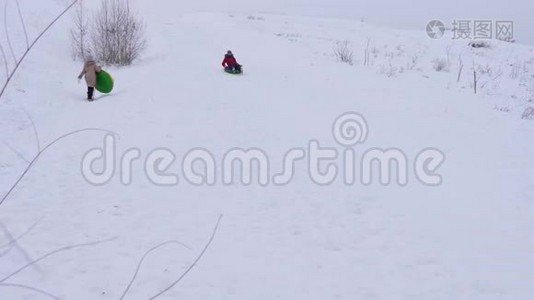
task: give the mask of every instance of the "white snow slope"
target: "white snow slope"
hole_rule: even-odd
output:
[[[349,20],[324,19],[261,13],[261,5],[247,13],[217,4],[210,13],[201,4],[162,1],[131,1],[146,21],[149,46],[143,57],[130,68],[107,68],[116,78],[115,92],[92,103],[84,101],[85,85],[75,81],[82,64],[70,60],[69,31],[72,17],[65,17],[43,38],[24,62],[0,103],[0,195],[6,194],[38,151],[32,120],[38,133],[41,149],[60,136],[82,128],[99,128],[116,132],[116,163],[128,148],[139,148],[142,158],[133,163],[131,185],[121,185],[119,168],[109,183],[97,187],[85,181],[80,168],[84,153],[104,144],[104,132],[84,132],[65,138],[45,151],[0,208],[0,300],[39,299],[120,299],[145,252],[166,241],[182,242],[166,244],[147,255],[125,299],[150,299],[178,279],[194,262],[210,238],[219,216],[223,215],[212,243],[196,265],[171,289],[157,299],[523,299],[534,299],[534,122],[520,118],[529,101],[528,76],[533,49],[523,46],[493,42],[491,49],[472,51],[462,42],[428,40],[423,32],[396,31]],[[296,161],[293,181],[285,186],[250,184],[223,185],[221,172],[224,153],[234,148],[260,148],[269,155],[271,176],[280,172],[285,153],[294,147],[307,148],[311,140],[338,151],[339,179],[326,186],[315,185],[308,174],[306,160]],[[348,186],[343,183],[341,158],[347,147],[337,144],[331,130],[337,117],[350,111],[364,115],[369,127],[367,141],[352,147],[358,158],[372,148],[396,148],[405,152],[409,165],[408,185],[374,183],[367,187],[358,181]],[[204,148],[213,153],[217,163],[216,185],[193,186],[180,173],[183,156],[194,148]],[[177,158],[168,171],[179,175],[179,185],[161,186],[152,183],[144,172],[144,162],[151,152],[162,147],[173,151]],[[447,158],[437,171],[443,182],[438,186],[426,186],[417,179],[412,167],[419,152],[430,147],[440,149]],[[21,1],[31,39],[66,5],[66,1],[45,0],[37,2]],[[477,96],[471,88],[472,57],[503,71],[501,84],[489,81]],[[231,48],[245,68],[244,76],[230,76],[221,71],[220,62],[225,51]],[[337,62],[331,50],[339,40],[349,40],[354,48],[354,66]],[[9,7],[11,37],[18,57],[24,49],[24,40],[13,2]],[[431,61],[446,57],[447,45],[452,51],[451,72],[434,72]],[[363,66],[362,60],[367,37],[371,37],[371,66]],[[465,53],[465,73],[458,84],[456,64],[460,53]],[[524,79],[511,77],[508,61],[518,61]],[[111,239],[101,244],[63,248]],[[4,33],[3,46],[10,60]],[[417,55],[416,66],[408,66]]]

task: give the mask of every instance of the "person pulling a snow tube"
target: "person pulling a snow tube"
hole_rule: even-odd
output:
[[[87,94],[87,98],[90,102],[94,100],[94,93],[95,87],[97,83],[97,77],[96,73],[102,71],[101,66],[97,65],[95,61],[91,55],[89,55],[85,58],[85,62],[82,70],[78,77],[80,81],[85,75],[85,79],[88,89]]]
[[[241,73],[242,71],[242,67],[237,61],[232,52],[233,51],[228,50],[226,54],[222,63],[222,65],[225,69],[226,72],[233,73]]]

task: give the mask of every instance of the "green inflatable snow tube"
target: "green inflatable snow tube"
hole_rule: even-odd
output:
[[[113,89],[114,85],[114,81],[110,74],[103,70],[100,70],[102,71],[96,73],[96,87],[95,85],[96,90],[100,92],[105,94],[110,93]]]

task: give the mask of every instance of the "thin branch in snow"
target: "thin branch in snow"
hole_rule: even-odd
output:
[[[24,258],[28,262],[33,260],[30,256],[25,250],[25,249],[18,244],[18,241],[21,239],[30,232],[41,222],[43,218],[41,218],[22,234],[16,238],[13,238],[13,237],[7,227],[2,223],[0,223],[0,226],[4,232],[4,234],[8,239],[10,242],[4,246],[0,246],[0,249],[5,247],[9,247],[4,253],[0,254],[0,258],[1,257],[5,255],[11,251],[12,249],[16,247]],[[37,266],[36,265],[36,270],[42,274],[42,270]]]
[[[25,113],[26,117],[30,120],[32,126],[37,148],[37,152],[38,154],[41,150],[40,140],[37,128],[36,127],[35,123],[32,117],[24,107],[21,107],[21,110]],[[23,154],[18,151],[13,147],[5,141],[1,142],[7,147],[14,153],[22,160],[29,164],[30,162],[29,160],[25,158]]]
[[[190,247],[185,244],[178,241],[167,241],[156,246],[147,251],[142,257],[138,264],[135,272],[127,287],[120,298],[120,300],[123,300],[128,293],[132,286],[139,273],[141,267],[144,261],[149,254],[165,246],[172,244],[178,245],[182,246],[187,249],[192,250]]]
[[[50,143],[39,152],[31,161],[27,167],[17,180],[11,187],[8,192],[4,195],[0,201],[0,207],[8,197],[18,185],[26,175],[34,164],[36,163],[39,158],[46,150],[60,141],[68,137],[84,132],[92,131],[96,131],[103,132],[116,135],[115,133],[108,130],[97,128],[85,128],[87,129],[82,129],[70,132],[61,136]]]
[[[215,237],[221,221],[224,215],[220,215],[216,224],[214,228],[211,236],[207,243],[199,255],[195,260],[183,274],[175,281],[169,286],[157,294],[148,299],[153,300],[164,294],[170,290],[180,282],[196,265],[201,259],[210,246],[213,241]]]
[[[3,47],[1,43],[0,46],[0,51],[2,55],[4,65],[6,74],[6,77],[9,77],[9,68],[6,55]]]
[[[0,287],[10,287],[28,290],[35,292],[48,297],[55,300],[60,300],[60,298],[59,297],[45,291],[29,286],[20,284],[2,283],[1,285],[0,283]]]
[[[41,150],[40,140],[37,128],[32,117],[24,107],[21,107],[21,108],[29,120],[30,120],[33,130],[37,146],[37,152],[38,154]]]
[[[29,227],[25,232],[21,234],[16,238],[12,240],[8,243],[1,246],[0,245],[0,249],[11,246],[14,242],[18,242],[20,240],[25,236],[31,232],[36,227],[41,223],[44,218],[45,217],[41,217],[41,218]]]
[[[8,247],[5,251],[4,249],[4,252],[0,252],[0,258],[6,255],[12,250],[13,246],[9,245],[11,246],[5,246]]]
[[[4,26],[6,37],[6,38],[9,48],[11,54],[14,62],[15,64],[17,63],[17,59],[11,42],[9,30],[8,25],[8,15],[7,10],[8,12],[8,5],[9,1],[7,0],[6,0],[4,8]]]
[[[9,249],[8,254],[10,250],[14,248],[17,248],[21,255],[22,255],[26,262],[30,262],[34,259],[27,253],[27,251],[18,244],[15,240],[11,234],[8,229],[4,224],[0,223],[0,226],[4,232],[5,235],[10,241],[11,239],[13,247]],[[38,265],[33,265],[36,270],[36,271],[42,274],[42,270],[40,269]]]
[[[0,280],[0,283],[3,283],[11,278],[15,276],[29,267],[34,265],[47,258],[59,253],[69,251],[78,248],[94,246],[105,243],[113,241],[117,239],[116,237],[112,238],[89,243],[79,244],[63,247],[48,253],[40,257],[39,258],[28,263],[22,267],[8,275]]]
[[[22,11],[20,5],[19,0],[15,0],[16,2],[19,18],[22,25],[25,37],[26,45],[26,49],[28,49],[30,45],[26,26],[25,23],[24,16],[23,18]]]
[[[10,73],[2,88],[0,92],[0,100],[4,94],[7,87],[16,73],[20,66],[24,61],[26,57],[36,44],[60,18],[66,14],[79,0],[75,0],[66,8],[51,22],[49,24],[35,39],[30,45],[15,65],[14,69]]]
[[[26,159],[22,153],[21,153],[16,149],[8,143],[6,141],[2,141],[3,144],[16,155],[22,160],[26,162],[26,163],[30,163],[30,162],[27,158]]]

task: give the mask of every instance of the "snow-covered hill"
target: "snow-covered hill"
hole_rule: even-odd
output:
[[[153,247],[172,240],[146,257],[125,299],[149,299],[178,279],[195,261],[212,235],[218,216],[223,215],[209,248],[186,276],[161,299],[531,299],[534,295],[534,238],[531,231],[534,225],[534,121],[520,119],[532,95],[533,56],[531,47],[496,42],[488,49],[470,49],[465,41],[429,40],[423,32],[392,30],[353,20],[331,19],[262,13],[261,5],[247,13],[215,4],[209,12],[204,5],[157,1],[131,1],[146,21],[149,47],[141,60],[129,68],[108,68],[116,80],[115,92],[92,103],[84,101],[85,86],[75,81],[82,64],[70,60],[69,16],[57,23],[24,62],[0,104],[0,196],[9,190],[38,151],[60,136],[79,129],[96,128],[116,132],[116,171],[108,184],[96,186],[87,182],[80,170],[84,154],[96,147],[104,147],[105,134],[94,130],[67,137],[46,151],[0,207],[0,299],[120,299],[144,254]],[[344,185],[342,158],[349,147],[359,162],[372,149],[399,149],[406,155],[408,184],[381,185],[376,177],[370,186],[363,185],[359,168],[353,183]],[[269,184],[224,184],[224,156],[234,148],[260,149],[268,156]],[[199,147],[212,154],[217,166],[214,186],[194,186],[182,172],[182,163],[188,152]],[[326,186],[312,182],[308,162],[312,141],[337,152],[338,179]],[[369,130],[366,139],[356,146],[341,145],[333,133],[335,119],[350,112],[364,116]],[[163,186],[153,183],[144,165],[154,150],[172,151],[176,160],[166,171],[179,175],[178,185]],[[47,0],[36,6],[21,0],[31,38],[35,36],[67,3]],[[418,155],[427,148],[439,149],[447,158],[436,171],[443,181],[439,186],[425,185],[416,171]],[[306,151],[306,158],[296,162],[293,180],[285,185],[275,185],[274,176],[281,171],[287,151],[298,147]],[[243,76],[226,75],[219,66],[227,49],[232,49],[246,70]],[[121,184],[121,155],[134,148],[139,150],[140,158],[132,164],[131,184]],[[353,66],[338,62],[332,51],[337,42],[348,40],[354,52]],[[14,24],[11,37],[17,54],[24,50],[24,37]],[[481,75],[479,94],[474,95],[471,84],[473,61]],[[449,72],[436,72],[434,62],[449,57]],[[370,64],[362,65],[368,39],[370,43]],[[459,56],[465,63],[462,79],[457,83]],[[21,267],[44,256],[48,257],[18,272]],[[63,249],[97,241],[104,243]],[[16,25],[16,12],[8,16]]]

